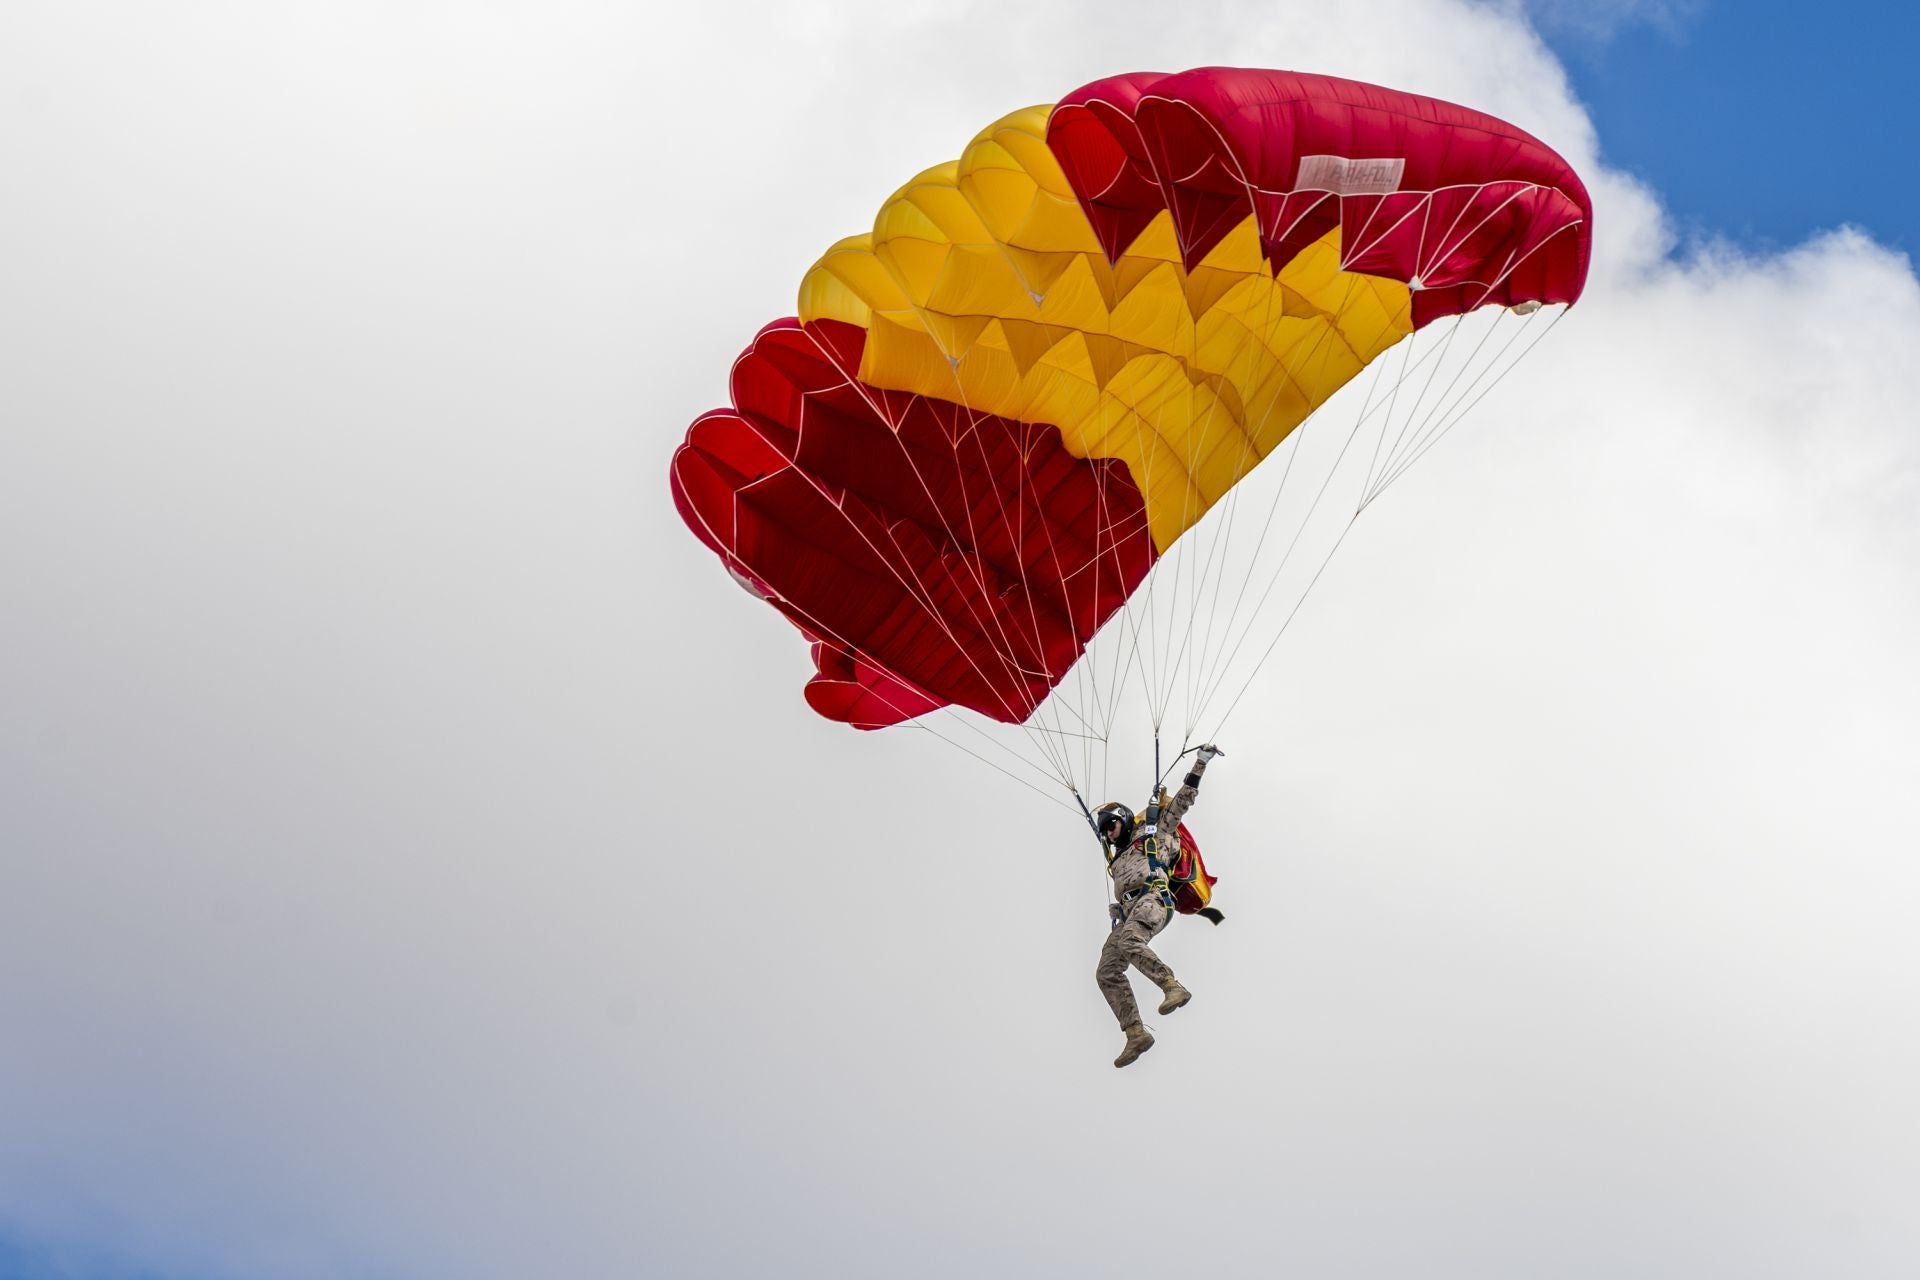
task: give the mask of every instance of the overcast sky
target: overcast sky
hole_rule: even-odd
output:
[[[1920,1254],[1920,787],[1920,290],[1909,258],[1842,224],[1768,251],[1675,230],[1657,186],[1624,176],[1522,9],[1424,0],[1297,4],[848,5],[386,4],[13,4],[0,54],[0,898],[0,1273],[177,1280],[606,1276],[1087,1276],[1193,1267],[1219,1277],[1909,1277]],[[1112,1070],[1120,1039],[1093,983],[1105,889],[1085,831],[1044,800],[918,733],[856,734],[805,709],[806,647],[684,530],[667,499],[666,459],[759,325],[790,312],[803,270],[917,170],[950,158],[986,122],[1106,74],[1222,62],[1327,71],[1471,104],[1534,131],[1589,179],[1597,248],[1588,296],[1510,380],[1359,522],[1233,725],[1196,810],[1227,924],[1176,923],[1159,948],[1196,994],[1138,1066]],[[1642,25],[1675,9],[1635,2],[1593,11]]]

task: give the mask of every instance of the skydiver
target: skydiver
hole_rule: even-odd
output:
[[[1179,823],[1196,799],[1199,784],[1210,760],[1224,753],[1210,743],[1196,749],[1194,765],[1177,792],[1159,808],[1156,827],[1137,819],[1129,806],[1116,802],[1101,806],[1095,816],[1095,829],[1105,844],[1115,901],[1109,908],[1112,923],[1096,971],[1096,981],[1126,1036],[1125,1046],[1113,1065],[1127,1067],[1154,1044],[1154,1037],[1145,1029],[1126,970],[1130,964],[1162,989],[1164,997],[1157,1010],[1165,1017],[1190,1002],[1191,995],[1148,945],[1173,916],[1173,903],[1166,870],[1180,854]],[[1149,859],[1147,847],[1150,834],[1155,839],[1155,854]]]

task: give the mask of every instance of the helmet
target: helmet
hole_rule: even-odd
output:
[[[1137,820],[1130,807],[1118,802],[1110,802],[1101,806],[1095,813],[1095,830],[1117,849],[1126,849],[1131,843]],[[1117,834],[1110,836],[1107,831],[1117,822],[1120,828]]]

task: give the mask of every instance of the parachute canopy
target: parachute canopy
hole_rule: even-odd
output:
[[[1208,67],[1175,75],[1131,74],[1099,81],[989,124],[954,161],[919,173],[883,204],[870,231],[833,244],[800,282],[798,315],[765,326],[732,369],[732,405],[694,421],[670,468],[680,514],[737,578],[809,637],[817,670],[805,694],[819,714],[869,729],[954,704],[1014,724],[1030,716],[1174,543],[1368,362],[1433,321],[1490,306],[1526,311],[1579,298],[1589,263],[1591,200],[1561,157],[1520,129],[1461,106],[1328,76]]]

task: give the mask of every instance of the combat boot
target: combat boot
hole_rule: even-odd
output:
[[[1130,1064],[1154,1045],[1154,1037],[1140,1024],[1136,1022],[1122,1029],[1127,1039],[1121,1054],[1114,1061],[1115,1068],[1122,1068]]]
[[[1187,1004],[1191,999],[1191,993],[1175,978],[1169,975],[1162,987],[1165,997],[1158,1007],[1158,1013],[1163,1016],[1168,1015]]]

